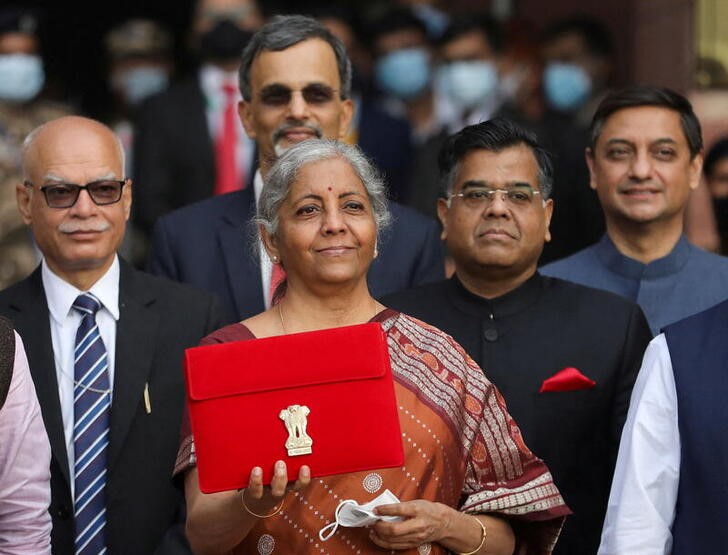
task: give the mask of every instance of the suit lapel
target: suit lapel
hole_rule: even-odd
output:
[[[231,203],[218,228],[218,240],[225,264],[229,286],[236,308],[236,315],[241,319],[265,310],[259,264],[256,247],[251,245],[249,222],[254,210],[253,186],[231,195]]]
[[[133,419],[143,398],[145,385],[148,381],[154,357],[156,339],[160,322],[158,313],[153,310],[154,296],[137,282],[135,275],[136,271],[121,260],[121,267],[119,300],[120,316],[117,328],[115,365],[108,468],[113,471],[113,466],[121,450]]]
[[[70,488],[68,460],[58,389],[58,384],[50,328],[50,319],[39,266],[24,284],[27,285],[26,290],[18,293],[14,302],[10,306],[17,312],[13,318],[16,328],[21,332],[44,422],[49,438],[53,456]]]

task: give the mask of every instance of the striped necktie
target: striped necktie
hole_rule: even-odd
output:
[[[110,394],[107,353],[96,322],[96,314],[100,307],[100,301],[90,293],[84,293],[77,298],[73,305],[74,309],[81,313],[82,319],[76,334],[74,357],[74,427],[73,431],[75,462],[74,468],[75,482],[75,539],[76,555],[98,555],[106,552],[105,532],[107,448],[109,436]]]

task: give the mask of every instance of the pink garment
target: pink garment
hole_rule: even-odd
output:
[[[6,401],[0,411],[0,552],[4,555],[50,555],[51,518],[48,510],[51,498],[50,485],[50,467],[51,451],[23,344],[19,335],[15,333],[16,347],[12,380]]]

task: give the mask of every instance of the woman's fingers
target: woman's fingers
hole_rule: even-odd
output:
[[[310,469],[306,464],[299,469],[298,478],[295,482],[289,482],[286,463],[280,459],[274,464],[272,480],[269,486],[263,486],[263,472],[261,467],[254,467],[251,472],[248,486],[244,493],[244,499],[249,509],[258,508],[269,509],[279,504],[288,491],[298,491],[308,486],[311,480]]]
[[[273,497],[280,498],[284,496],[286,492],[286,487],[288,483],[287,468],[284,461],[280,460],[275,463],[274,468],[273,475],[270,486],[270,492]]]
[[[254,467],[251,471],[248,485],[246,495],[249,499],[260,499],[263,495],[264,488],[263,483],[263,472],[261,467]]]
[[[299,491],[303,489],[309,485],[311,481],[310,467],[304,464],[299,470],[298,478],[294,484],[293,483],[292,491]]]

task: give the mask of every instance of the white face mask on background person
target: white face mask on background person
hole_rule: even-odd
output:
[[[486,101],[494,94],[498,94],[498,72],[495,64],[491,61],[473,60],[464,60],[451,62],[440,67],[438,71],[438,81],[439,89],[457,106],[463,109],[472,109]]]
[[[551,107],[561,111],[572,111],[578,109],[587,101],[592,90],[592,81],[588,74],[581,66],[572,63],[556,62],[550,62],[545,66],[543,77],[543,83],[546,100]]]
[[[112,84],[114,88],[122,93],[129,105],[135,106],[153,94],[163,91],[168,86],[169,80],[168,71],[159,67],[137,67],[120,71],[113,76],[112,80]]]
[[[386,93],[405,101],[416,98],[425,92],[430,82],[431,76],[430,58],[428,51],[424,48],[415,47],[397,50],[384,55],[375,63],[374,74],[378,86]]]
[[[42,89],[45,79],[42,60],[39,56],[21,53],[0,55],[0,100],[12,102],[25,102],[34,98]]]

